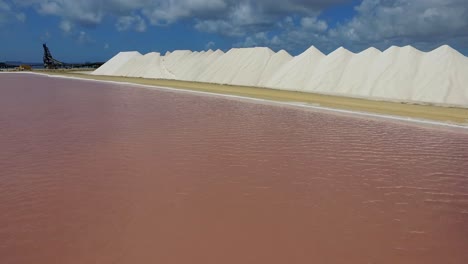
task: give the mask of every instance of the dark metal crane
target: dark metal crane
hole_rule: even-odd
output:
[[[43,58],[44,68],[49,69],[65,68],[69,69],[76,68],[97,68],[101,66],[105,62],[90,62],[74,64],[66,63],[57,60],[53,58],[49,49],[45,43],[43,45],[44,53]]]
[[[43,47],[44,51],[43,60],[44,64],[44,68],[51,69],[55,69],[61,67],[63,67],[65,64],[53,58],[46,44],[44,42]]]

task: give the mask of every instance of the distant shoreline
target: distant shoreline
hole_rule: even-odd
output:
[[[132,77],[100,76],[70,71],[36,71],[34,73],[44,74],[54,76],[61,76],[92,80],[138,84],[148,86],[161,87],[159,86],[182,90],[197,91],[210,93],[268,100],[272,101],[293,103],[297,105],[302,104],[324,108],[328,108],[363,113],[369,113],[397,117],[397,119],[405,120],[409,118],[417,120],[435,121],[459,126],[468,127],[468,108],[464,108],[452,106],[398,102],[370,100],[367,99],[299,92],[288,91],[254,87],[226,85],[172,80],[136,78]]]

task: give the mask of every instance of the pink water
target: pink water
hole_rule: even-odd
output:
[[[336,114],[301,108],[164,90],[149,90],[127,85],[53,78],[27,74],[0,74],[0,264],[45,263],[166,263],[404,263],[468,263],[468,130],[431,127],[406,123]]]

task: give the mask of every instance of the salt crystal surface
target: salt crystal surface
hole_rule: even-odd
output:
[[[225,53],[220,50],[196,52],[185,50],[177,50],[161,56],[157,53],[150,53],[144,56],[137,52],[120,52],[91,74],[153,78],[263,87],[287,90],[389,100],[447,104],[468,107],[468,58],[448,46],[444,45],[430,52],[422,52],[410,46],[401,47],[393,46],[382,52],[372,47],[356,54],[341,47],[326,56],[313,46],[294,58],[283,50],[275,53],[268,48],[259,47],[251,48],[234,48]]]
[[[140,52],[134,51],[130,51],[128,52],[120,52],[100,67],[93,72],[92,74],[97,75],[109,75],[120,76],[114,73],[116,72],[116,71],[128,62],[128,61],[137,56],[141,56]]]

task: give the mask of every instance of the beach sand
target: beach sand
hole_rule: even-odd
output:
[[[330,95],[288,91],[264,88],[206,83],[171,80],[108,76],[99,76],[87,74],[80,72],[57,70],[55,71],[34,71],[40,73],[87,79],[118,82],[167,87],[184,90],[200,91],[218,94],[231,95],[284,102],[302,103],[329,108],[379,114],[435,121],[468,126],[468,106],[465,108],[450,106],[401,102],[395,102],[364,99]]]

